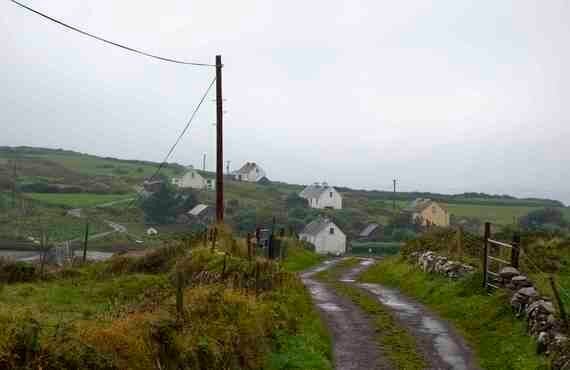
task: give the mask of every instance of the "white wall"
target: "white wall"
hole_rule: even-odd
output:
[[[315,236],[304,234],[300,234],[301,239],[311,243],[315,246],[315,252],[321,254],[346,254],[346,235],[331,221],[325,229]],[[334,233],[330,235],[330,229],[334,228]]]
[[[342,209],[342,196],[333,187],[329,187],[328,189],[319,196],[319,198],[310,198],[308,201],[310,207],[320,209],[329,208],[338,209]]]

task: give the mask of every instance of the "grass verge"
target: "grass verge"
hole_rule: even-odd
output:
[[[485,369],[523,370],[530,369],[547,369],[547,360],[536,355],[534,340],[526,335],[524,322],[515,318],[507,302],[507,295],[499,293],[489,296],[480,288],[480,276],[476,274],[458,281],[451,281],[442,277],[421,272],[407,263],[400,257],[391,257],[385,259],[362,274],[361,280],[365,282],[378,283],[397,288],[409,296],[416,298],[454,324],[474,349],[480,366]]]
[[[364,291],[352,285],[338,281],[341,274],[346,270],[358,264],[358,259],[350,258],[340,262],[333,267],[317,274],[318,279],[327,283],[331,286],[341,295],[349,299],[357,305],[365,312],[370,315],[374,322],[377,340],[382,352],[394,367],[399,369],[414,370],[426,369],[427,365],[418,350],[416,340],[406,329],[399,325],[396,319],[391,312],[387,309],[376,299]]]

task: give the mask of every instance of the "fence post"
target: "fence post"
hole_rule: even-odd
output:
[[[569,325],[568,320],[565,309],[564,304],[561,299],[558,291],[555,284],[554,278],[555,277],[551,276],[549,278],[550,284],[559,307],[560,313],[561,318],[567,330],[569,329]]]
[[[519,268],[520,256],[520,236],[516,231],[513,235],[512,241],[511,260],[511,264],[514,268],[518,269]]]
[[[485,222],[484,237],[484,242],[483,263],[483,287],[487,289],[488,275],[488,259],[489,247],[489,243],[488,239],[490,238],[491,226],[490,222]]]
[[[215,247],[217,236],[217,228],[214,228],[212,231],[212,251],[216,250],[215,249]]]
[[[458,233],[458,243],[457,247],[458,251],[458,258],[461,262],[463,259],[463,252],[464,236],[463,227],[461,226],[459,226]]]
[[[85,264],[87,259],[87,249],[88,245],[89,229],[89,223],[87,220],[85,230],[84,244],[83,249],[83,264]]]
[[[179,320],[183,319],[183,290],[184,282],[183,280],[184,276],[183,274],[181,271],[177,272],[176,287],[177,291],[176,292],[176,304],[177,316]]]
[[[252,257],[251,238],[251,234],[249,233],[248,232],[246,236],[247,254],[249,261],[251,261]]]

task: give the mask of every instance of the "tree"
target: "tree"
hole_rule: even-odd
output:
[[[145,221],[160,224],[165,224],[174,222],[179,204],[179,199],[176,192],[172,186],[165,181],[160,188],[160,190],[151,195],[142,201],[141,206],[145,214]]]
[[[532,211],[527,214],[520,219],[520,223],[523,228],[532,229],[542,229],[547,225],[551,225],[555,226],[559,228],[564,228],[568,226],[568,222],[565,220],[564,215],[559,209],[555,208],[545,208]],[[547,226],[547,228],[552,228],[552,226]]]
[[[286,205],[288,209],[290,209],[298,207],[303,207],[306,205],[307,201],[299,196],[296,192],[292,192],[287,196],[286,201]]]

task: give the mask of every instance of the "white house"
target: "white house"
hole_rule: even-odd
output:
[[[238,170],[233,172],[234,178],[238,181],[257,182],[261,180],[266,177],[266,173],[259,165],[254,162],[247,162]]]
[[[340,255],[346,253],[346,236],[342,230],[328,218],[319,217],[305,226],[304,230],[299,235],[300,239],[309,242],[315,246],[315,252],[321,254],[329,254]]]
[[[173,184],[180,188],[189,188],[211,190],[215,190],[215,180],[212,178],[207,178],[203,176],[196,170],[191,166],[189,166],[185,174],[181,177],[176,177],[171,180]]]
[[[330,186],[325,182],[321,183],[323,184],[315,183],[306,187],[299,195],[300,197],[305,199],[308,201],[308,205],[312,208],[323,209],[327,208],[336,209],[342,209],[342,196],[337,190]]]

